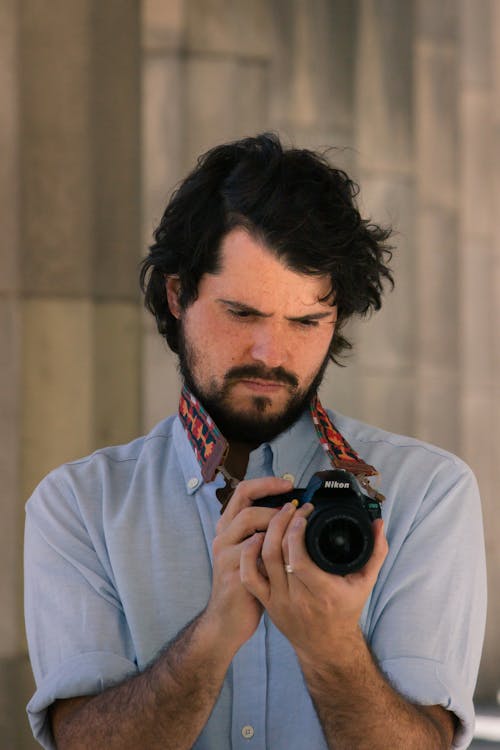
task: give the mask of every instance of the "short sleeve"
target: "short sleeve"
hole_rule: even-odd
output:
[[[445,462],[429,483],[419,504],[414,501],[414,514],[408,522],[399,517],[397,497],[387,524],[387,533],[390,551],[372,596],[369,641],[383,671],[398,690],[409,699],[422,705],[440,704],[457,715],[460,721],[452,747],[459,749],[468,747],[473,735],[474,718],[473,697],[484,635],[486,608],[486,583],[484,541],[479,496],[475,478],[465,465],[451,461]],[[422,483],[429,480],[421,474]]]
[[[70,483],[55,472],[39,486],[27,505],[25,533],[25,614],[29,651],[36,684],[36,691],[28,705],[28,714],[34,735],[43,747],[51,750],[55,747],[47,718],[47,709],[57,699],[95,694],[137,672],[133,649],[121,603],[113,583],[112,573],[101,544],[93,537],[81,516]]]

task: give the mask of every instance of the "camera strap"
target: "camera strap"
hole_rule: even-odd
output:
[[[353,475],[360,475],[371,476],[378,475],[378,471],[372,466],[363,461],[343,436],[335,427],[326,411],[321,404],[317,395],[311,401],[310,407],[312,419],[321,445],[325,451],[329,456],[334,468],[349,470]]]
[[[201,470],[204,482],[212,482],[219,471],[226,479],[228,488],[233,492],[239,481],[231,476],[225,467],[225,461],[229,448],[229,444],[197,398],[184,385],[181,392],[178,413]],[[382,495],[370,485],[368,477],[378,475],[378,471],[372,466],[364,462],[336,428],[320,402],[319,398],[316,394],[310,404],[311,415],[320,444],[329,457],[334,468],[346,470],[354,474],[367,493],[379,501],[384,499]]]
[[[346,470],[355,475],[369,496],[381,502],[386,498],[370,484],[368,477],[380,475],[377,469],[363,461],[340,432],[336,428],[316,394],[310,405],[311,416],[321,445],[329,457],[334,468]]]

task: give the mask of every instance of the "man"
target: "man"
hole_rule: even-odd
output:
[[[350,346],[342,331],[348,318],[380,307],[383,282],[393,280],[387,264],[389,232],[361,218],[355,203],[356,188],[346,175],[309,150],[284,150],[276,136],[265,135],[214,148],[179,187],[166,209],[141,275],[147,305],[171,348],[178,353],[183,385],[178,415],[162,421],[149,435],[126,446],[105,449],[53,472],[39,486],[27,506],[26,555],[27,630],[37,689],[28,709],[35,734],[46,748],[138,748],[179,750],[371,748],[431,749],[467,746],[472,734],[472,699],[484,627],[485,589],[481,515],[476,486],[469,469],[453,455],[406,437],[396,436],[325,410],[316,395],[327,364]],[[385,520],[373,522],[374,550],[364,568],[345,576],[328,573],[310,559],[303,538],[312,506],[254,507],[254,500],[304,486],[315,472],[335,467],[351,470],[369,496],[377,493],[369,478],[378,473]]]

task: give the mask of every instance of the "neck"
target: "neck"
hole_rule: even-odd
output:
[[[259,445],[245,442],[239,442],[233,441],[229,443],[229,449],[225,464],[228,471],[232,476],[242,481],[247,469],[250,452],[256,448]]]

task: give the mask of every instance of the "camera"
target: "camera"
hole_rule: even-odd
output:
[[[312,560],[323,570],[338,575],[346,575],[362,568],[369,559],[373,551],[374,539],[371,525],[374,520],[381,517],[381,506],[378,500],[364,494],[358,481],[352,473],[342,469],[315,472],[306,488],[297,488],[286,493],[262,498],[254,502],[255,506],[277,508],[293,500],[298,500],[299,507],[308,502],[314,504],[314,509],[307,521],[305,540],[307,551]]]

